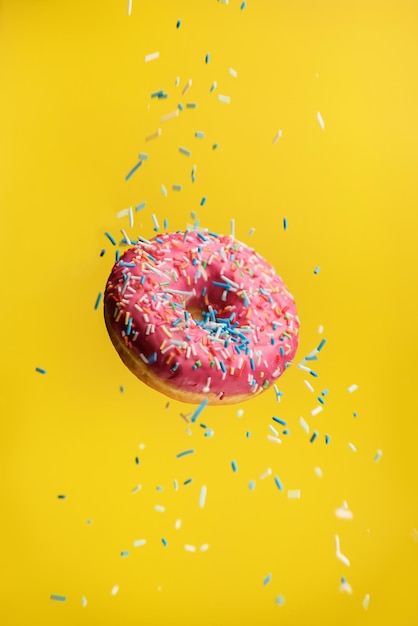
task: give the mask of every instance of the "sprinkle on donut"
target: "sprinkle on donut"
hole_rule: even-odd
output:
[[[107,283],[104,298],[105,321],[112,341],[123,361],[136,376],[152,387],[175,399],[198,404],[206,397],[208,404],[230,404],[248,399],[262,392],[290,366],[297,350],[299,323],[293,298],[272,266],[251,248],[233,238],[206,231],[193,231],[160,234],[149,240],[139,237],[137,242],[121,256],[114,266]]]

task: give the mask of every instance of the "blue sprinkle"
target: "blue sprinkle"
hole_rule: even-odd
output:
[[[280,491],[283,491],[283,486],[279,478],[280,477],[275,476],[274,479],[274,481],[277,487]]]
[[[279,348],[279,352],[281,356],[285,356],[285,351],[283,346],[280,346]]]
[[[187,156],[191,156],[191,151],[181,146],[179,148],[179,152]]]
[[[100,253],[100,257],[103,257],[106,251],[105,249],[102,249]]]
[[[325,442],[327,446],[330,442],[330,436],[327,434],[325,434]]]
[[[179,19],[176,24],[176,28],[180,28],[181,24],[181,19]]]
[[[207,198],[205,196],[203,197],[202,198],[200,204],[200,206],[204,206],[206,202]]]
[[[125,181],[128,181],[139,167],[142,165],[142,160],[140,160],[131,170],[125,177]]]
[[[357,412],[353,412],[353,415],[356,419],[358,417],[358,413]]]
[[[137,212],[141,210],[146,207],[146,202],[144,201],[142,202],[135,207],[135,211]]]
[[[251,480],[248,485],[250,490],[254,490],[256,485],[256,484],[254,480]]]
[[[224,364],[223,361],[221,361],[219,362],[220,366],[220,367],[223,373],[226,373],[226,369]]]
[[[214,435],[214,431],[212,429],[208,429],[204,434],[205,437],[210,437]]]
[[[318,347],[317,346],[317,350],[318,352],[322,350],[322,349],[326,343],[326,339],[322,339]]]
[[[285,601],[284,597],[280,595],[281,596],[277,596],[276,601],[277,604],[279,605],[283,605]]]
[[[241,4],[240,9],[243,10],[245,9],[246,5],[246,1],[243,1]]]
[[[310,443],[313,443],[316,439],[318,435],[318,432],[316,431],[314,431],[310,439]]]
[[[250,438],[251,434],[251,432],[249,431],[246,432],[246,437],[249,438]]]
[[[172,190],[175,191],[180,191],[178,192],[182,191],[182,185],[178,184],[173,184],[172,186]]]
[[[120,385],[120,386],[119,390],[120,388],[120,393],[124,393],[124,386],[122,385]]]
[[[140,461],[139,457],[135,457],[135,461],[136,465],[140,465]]]
[[[59,494],[57,497],[57,498],[62,500],[66,499],[67,496],[64,494]]]
[[[193,449],[189,449],[191,450],[186,450],[177,454],[176,457],[176,458],[180,458],[187,455],[192,454],[196,451]]]
[[[35,370],[37,372],[43,375],[45,375],[47,373],[46,370],[40,367],[36,367]]]
[[[178,105],[178,109],[181,111],[183,111],[184,108],[182,104],[180,102]]]
[[[282,426],[286,426],[287,425],[286,421],[282,419],[275,416],[272,417],[273,421],[274,421],[282,425]]]
[[[189,108],[196,109],[198,105],[197,104],[197,103],[192,102],[190,103],[186,103],[186,108]]]
[[[164,538],[162,538],[162,542],[164,546],[167,546],[168,544],[167,540]]]
[[[207,405],[208,404],[208,400],[206,397],[202,402],[197,408],[193,414],[191,418],[191,422],[193,423],[196,422],[196,421],[200,414]]]
[[[321,392],[322,396],[326,396],[329,392],[329,390],[327,389],[325,389]]]
[[[50,595],[50,600],[64,602],[67,600],[66,596],[57,595],[53,594]]]
[[[233,459],[231,462],[231,465],[233,472],[237,472],[238,470],[238,468],[236,463]]]
[[[321,396],[318,396],[317,398],[320,403],[320,404],[324,405],[325,403],[325,402]]]
[[[212,149],[215,150],[219,148],[219,144],[217,141],[214,145],[213,143]]]
[[[129,555],[129,551],[124,550],[124,551],[121,552],[121,556],[124,557],[128,557]]]
[[[311,370],[309,370],[309,373],[314,377],[318,377],[318,375],[315,371]]]
[[[163,491],[163,487],[161,486],[157,486],[156,489],[157,491],[161,492]]]
[[[133,319],[131,318],[129,318],[127,326],[126,334],[129,336],[131,334],[132,324]]]
[[[263,585],[266,586],[270,581],[272,577],[272,574],[270,573],[264,578],[263,583]]]
[[[205,57],[205,63],[208,64],[209,64],[210,60],[210,53],[207,53]]]
[[[113,237],[109,232],[106,232],[104,233],[105,235],[110,241],[115,247],[116,245],[116,241]]]
[[[287,219],[285,216],[283,219],[283,227],[286,232],[288,225]]]
[[[250,359],[250,364],[251,370],[255,371],[255,367],[254,360],[251,356]]]
[[[139,155],[138,155],[141,160],[148,160],[148,154],[146,153],[139,153]]]
[[[193,479],[191,478],[188,479],[183,482],[183,485],[187,485],[193,482]]]
[[[203,131],[196,131],[195,133],[195,137],[197,138],[201,138],[201,140],[205,136]]]
[[[116,263],[119,262],[120,256],[120,251],[117,249],[115,252],[115,261]]]
[[[314,273],[315,275],[319,273],[320,269],[319,265],[318,267],[317,265],[314,270]]]

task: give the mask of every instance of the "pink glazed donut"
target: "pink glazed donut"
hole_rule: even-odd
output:
[[[104,314],[108,333],[122,360],[134,375],[151,387],[174,399],[194,404],[232,404],[255,397],[276,380],[292,362],[298,345],[299,322],[293,298],[272,266],[253,250],[230,236],[219,235],[205,230],[160,234],[149,240],[140,237],[133,247],[127,250],[114,266],[107,282],[104,299]]]

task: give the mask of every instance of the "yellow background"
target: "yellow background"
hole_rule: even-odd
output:
[[[129,17],[127,0],[2,0],[0,4],[0,249],[2,273],[1,329],[1,539],[0,621],[2,625],[267,624],[297,625],[418,623],[418,541],[416,377],[417,333],[417,292],[418,10],[415,2],[303,0],[296,3],[268,0],[230,1],[228,5],[214,0],[133,0]],[[101,311],[93,308],[113,264],[115,250],[103,233],[153,236],[152,212],[173,231],[191,223],[194,210],[202,226],[227,234],[234,218],[237,238],[251,245],[274,265],[296,298],[301,321],[300,360],[326,338],[313,379],[294,365],[278,383],[284,394],[279,405],[272,390],[241,406],[205,409],[199,421],[215,430],[211,439],[197,423],[190,430],[182,417],[194,408],[171,401],[142,385],[124,368],[107,337]],[[273,414],[287,420],[291,432],[280,446],[266,439]],[[116,213],[145,200],[146,208],[136,213],[134,229]],[[159,121],[180,103],[198,103],[168,122]],[[328,387],[325,410],[312,418],[317,394]],[[299,424],[300,415],[320,434],[313,445]],[[352,565],[348,567],[335,557],[335,534]],[[346,500],[355,518],[338,520],[335,511]],[[149,160],[126,182],[140,152],[149,153]],[[208,486],[205,508],[198,507],[202,484]],[[287,498],[288,489],[301,489],[300,501]],[[179,459],[175,454],[191,447],[196,453]],[[279,493],[272,476],[279,475],[285,490]],[[67,596],[64,603],[49,600],[52,593]],[[151,98],[151,93],[164,89],[167,99]],[[158,51],[160,58],[145,63],[145,55]],[[313,395],[303,382],[307,375],[316,389]],[[340,591],[343,575],[353,593]],[[192,150],[190,158],[178,152],[179,145]],[[185,96],[181,94],[189,78],[194,82]],[[160,138],[144,141],[160,127]],[[377,449],[384,451],[379,463],[373,462]],[[230,96],[230,104],[219,101],[218,94]],[[273,475],[259,480],[268,467]]]

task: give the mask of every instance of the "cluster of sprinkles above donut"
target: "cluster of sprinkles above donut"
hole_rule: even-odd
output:
[[[299,323],[293,298],[272,266],[251,248],[233,238],[204,230],[159,234],[148,241],[142,237],[116,261],[107,283],[104,298],[105,321],[111,340],[126,366],[140,379],[151,387],[175,399],[196,404],[230,404],[248,399],[262,392],[290,366],[297,350]]]

